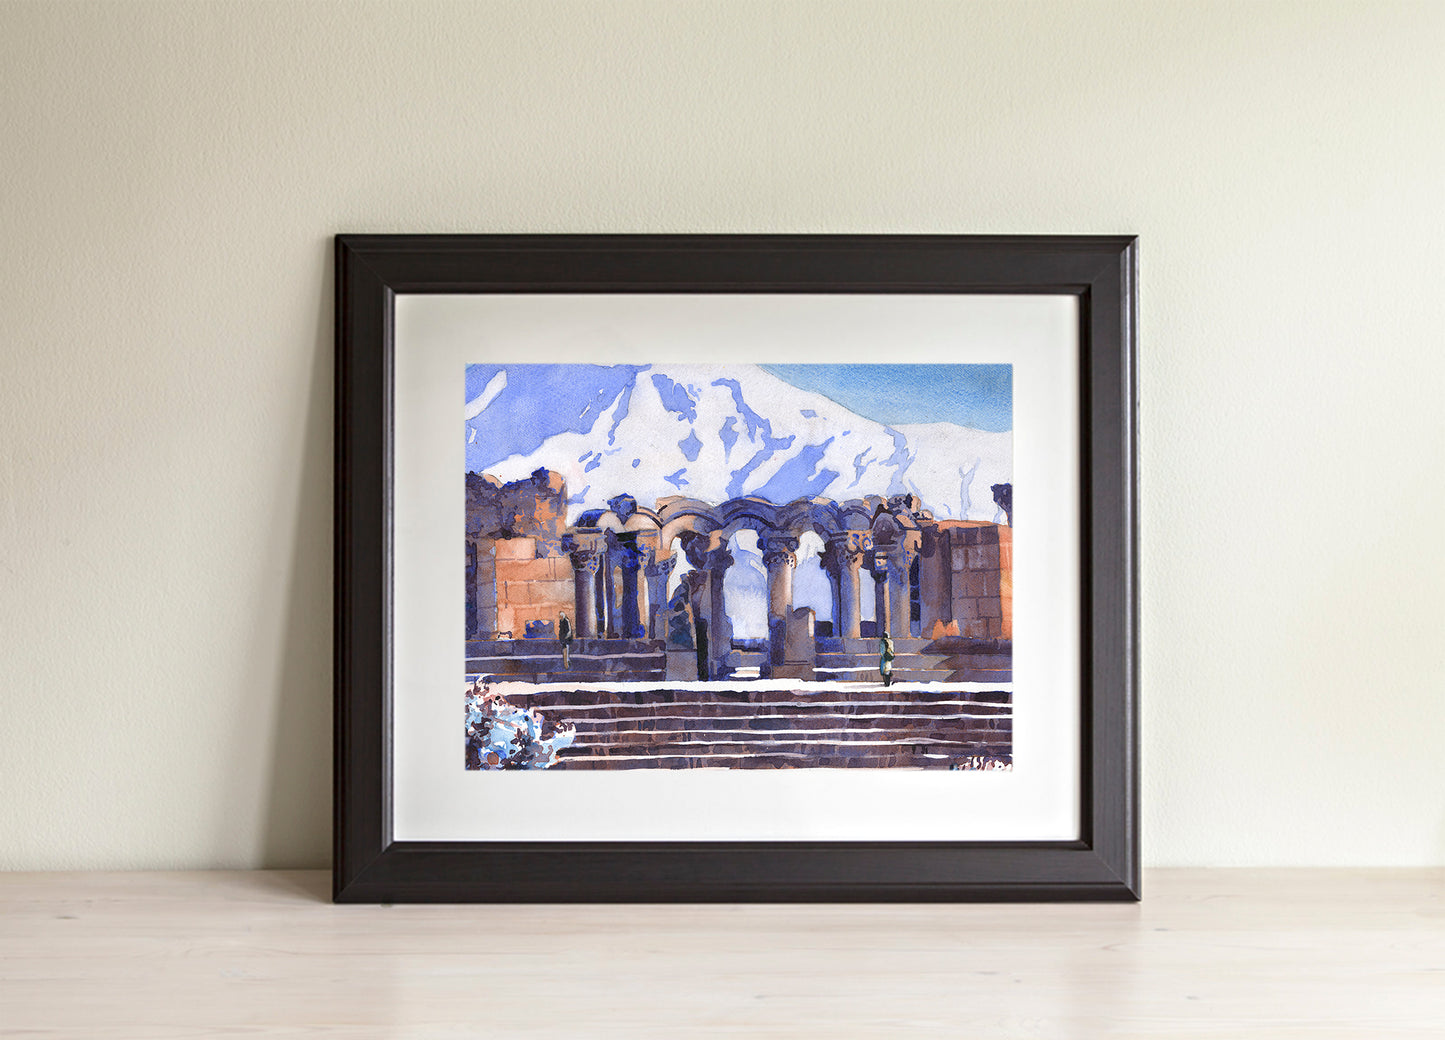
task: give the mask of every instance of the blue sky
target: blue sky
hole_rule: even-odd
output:
[[[585,432],[592,429],[598,417],[624,393],[629,395],[634,375],[648,366],[608,365],[496,365],[476,364],[466,367],[466,401],[475,401],[505,369],[509,377],[494,399],[494,405],[468,421],[469,439],[467,450],[468,469],[475,471],[513,455],[532,453],[549,437],[566,430]],[[618,419],[627,414],[625,401],[618,413]]]
[[[802,364],[798,365],[763,365],[759,367],[799,388],[823,395],[854,412],[886,425],[944,422],[995,432],[1012,430],[1012,365],[934,365],[930,364],[850,365]]]

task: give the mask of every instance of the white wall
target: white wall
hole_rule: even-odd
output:
[[[1138,233],[1142,241],[1142,383],[1144,851],[1149,864],[1445,864],[1445,638],[1444,352],[1445,4],[602,2],[589,3],[0,3],[0,867],[28,869],[325,865],[329,854],[331,234],[340,231],[652,231]]]

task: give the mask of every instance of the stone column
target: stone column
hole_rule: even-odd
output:
[[[666,639],[666,632],[658,632],[658,622],[659,610],[668,603],[667,587],[675,562],[670,556],[659,559],[655,556],[645,564],[645,573],[648,604],[645,617],[647,628],[652,639]]]
[[[911,637],[910,569],[912,561],[917,555],[917,549],[905,543],[900,543],[889,548],[886,558],[886,574],[889,622],[891,626],[888,630],[894,639]]]
[[[787,620],[792,613],[792,585],[793,571],[797,561],[796,552],[800,540],[793,536],[769,533],[759,537],[759,544],[767,571],[769,594],[769,611],[770,657],[773,664],[784,664]]]
[[[833,558],[831,547],[826,546],[819,558],[819,563],[829,581],[832,612],[833,636],[841,636],[843,630],[841,621],[843,593],[842,588],[841,568]]]
[[[641,621],[642,613],[640,609],[638,572],[642,562],[643,551],[633,544],[622,543],[614,552],[621,570],[621,602],[618,606],[619,621],[617,627],[619,638],[634,639],[643,637],[644,631]]]
[[[697,679],[705,681],[710,678],[709,669],[711,651],[709,630],[705,618],[704,608],[709,597],[709,573],[704,570],[693,570],[685,574],[682,578],[683,587],[686,591],[694,620],[697,673]]]
[[[609,545],[601,554],[600,575],[603,597],[602,631],[598,634],[609,639],[618,638],[618,605],[616,601],[615,577],[616,557],[613,547]]]
[[[860,635],[860,570],[865,551],[862,539],[855,535],[836,535],[829,539],[823,559],[823,563],[833,583],[834,601],[834,636],[857,639]]]
[[[605,637],[607,630],[607,618],[608,614],[607,599],[604,586],[607,577],[606,556],[605,550],[600,550],[598,557],[598,567],[594,576],[593,599],[593,615],[596,620],[596,632],[598,637]]]
[[[597,614],[595,600],[596,577],[600,563],[600,554],[597,550],[578,548],[569,553],[574,572],[574,596],[576,637],[580,639],[597,638]]]
[[[889,576],[888,557],[886,551],[877,551],[871,556],[869,569],[875,580],[875,619],[876,629],[879,636],[886,632],[896,636],[892,629],[890,611],[892,603],[889,593]]]
[[[769,594],[769,620],[786,619],[792,610],[792,586],[793,570],[797,562],[796,551],[799,545],[799,538],[784,535],[768,534],[759,537],[759,545],[767,571]]]
[[[708,627],[710,651],[709,656],[710,673],[713,679],[725,678],[731,671],[726,664],[726,659],[731,650],[732,627],[726,611],[724,581],[726,570],[734,563],[734,558],[724,546],[708,553],[706,560],[709,598]]]

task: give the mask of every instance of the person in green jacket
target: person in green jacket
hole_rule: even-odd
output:
[[[893,660],[895,655],[893,642],[889,633],[884,632],[880,639],[880,657],[879,670],[885,686],[890,686],[892,681]]]

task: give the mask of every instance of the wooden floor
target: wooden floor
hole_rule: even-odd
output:
[[[1312,1038],[1445,1037],[1445,871],[1153,871],[1141,905],[759,906],[642,907],[332,906],[325,873],[0,874],[0,1035],[6,1038],[355,1037],[727,1037]]]

